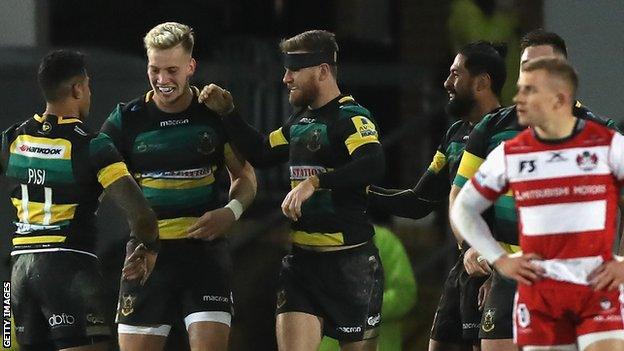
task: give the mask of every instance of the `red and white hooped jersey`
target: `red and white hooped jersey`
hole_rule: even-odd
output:
[[[588,259],[611,260],[613,243],[616,227],[616,215],[621,182],[624,178],[624,136],[594,122],[578,120],[579,130],[570,139],[551,143],[538,140],[531,128],[525,130],[512,139],[504,142],[491,152],[472,180],[472,184],[485,197],[492,201],[511,189],[516,202],[521,247],[524,253],[536,253],[544,259],[555,263],[561,260],[571,265],[578,265]]]

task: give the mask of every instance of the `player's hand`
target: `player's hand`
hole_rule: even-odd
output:
[[[485,276],[491,274],[491,268],[485,258],[478,253],[475,249],[471,247],[465,253],[463,260],[464,265],[467,273],[471,276]]]
[[[124,262],[124,266],[122,270],[122,279],[129,280],[140,279],[140,284],[143,286],[153,271],[156,261],[158,253],[147,249],[144,244],[140,243],[135,238],[129,240],[126,246],[126,257]]]
[[[605,289],[608,290],[613,290],[618,288],[620,284],[624,284],[624,262],[617,260],[610,260],[612,261],[605,262],[591,273],[588,277],[589,282],[596,291]]]
[[[490,276],[481,286],[479,289],[478,294],[478,308],[481,312],[483,310],[484,306],[491,289],[492,281],[492,276]]]
[[[233,98],[230,92],[222,88],[215,84],[209,84],[203,88],[198,97],[198,102],[204,104],[204,105],[218,114],[222,117],[227,115],[234,110],[234,105]]]
[[[523,284],[530,285],[541,278],[545,272],[542,268],[530,261],[540,259],[540,257],[532,252],[528,254],[522,254],[504,255],[497,259],[494,263],[495,268],[502,274]]]
[[[312,179],[314,177],[310,177],[299,184],[288,193],[283,201],[281,206],[283,214],[291,220],[296,221],[303,215],[301,209],[303,202],[310,198],[316,189],[314,182]]]
[[[201,239],[210,241],[218,238],[224,235],[226,232],[232,225],[235,221],[235,216],[231,209],[223,207],[205,213],[188,229],[187,238]]]

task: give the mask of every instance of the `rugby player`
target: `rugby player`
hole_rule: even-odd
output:
[[[147,72],[152,90],[128,103],[118,104],[102,127],[102,132],[110,136],[127,162],[129,168],[157,216],[162,248],[150,281],[143,286],[129,282],[121,282],[117,315],[120,350],[162,350],[174,321],[184,319],[191,350],[223,350],[227,348],[233,304],[230,287],[230,275],[231,265],[227,241],[223,236],[253,200],[257,188],[253,169],[231,146],[219,116],[199,101],[199,90],[189,84],[189,80],[196,70],[196,63],[192,56],[194,37],[192,29],[184,24],[170,22],[157,25],[143,37],[148,59]],[[230,175],[229,203],[224,206],[219,200],[219,190],[216,180],[225,168]]]
[[[317,350],[322,336],[327,335],[340,341],[342,350],[376,350],[378,330],[382,321],[383,271],[377,250],[371,239],[374,233],[367,214],[365,187],[383,177],[384,158],[375,123],[369,111],[356,102],[352,96],[342,94],[337,83],[337,57],[338,47],[333,33],[315,29],[281,41],[280,47],[284,55],[285,74],[282,79],[289,91],[289,101],[296,110],[284,125],[266,138],[235,113],[231,94],[215,85],[209,85],[201,92],[205,102],[223,111],[225,124],[234,144],[255,167],[276,165],[289,161],[292,190],[286,196],[282,204],[282,212],[292,220],[292,252],[283,259],[277,302],[276,328],[278,349],[292,351]]]
[[[512,139],[503,142],[492,151],[476,173],[460,192],[451,212],[451,218],[459,232],[502,274],[519,282],[514,305],[514,339],[526,351],[537,350],[624,350],[624,325],[622,320],[624,263],[613,259],[612,248],[615,237],[619,192],[624,176],[624,136],[602,124],[575,116],[573,112],[578,79],[572,67],[562,58],[545,57],[528,61],[522,65],[518,83],[518,92],[515,98],[518,123],[529,127]],[[521,254],[512,255],[505,251],[494,238],[481,213],[508,191],[513,194],[518,215]]]
[[[125,164],[107,135],[90,133],[83,122],[90,110],[90,83],[83,54],[74,51],[60,50],[46,54],[39,67],[38,82],[47,104],[44,112],[11,127],[2,133],[0,172],[7,178],[11,200],[16,210],[15,223],[17,227],[12,239],[11,307],[14,315],[17,340],[23,350],[106,350],[110,336],[110,325],[105,308],[105,284],[98,267],[98,258],[94,253],[96,237],[95,215],[101,194],[111,197],[126,212],[132,236],[128,246],[128,254],[123,272],[124,281],[132,281],[139,285],[143,284],[154,266],[158,249],[158,231],[155,215],[129,173]]]
[[[526,127],[518,123],[516,106],[509,106],[485,117],[475,127],[471,133],[461,160],[449,197],[449,206],[452,206],[454,199],[461,188],[474,174],[487,155],[501,142],[513,137]],[[480,334],[482,351],[515,351],[516,347],[513,343],[512,321],[513,299],[517,286],[514,281],[503,278],[495,271],[492,276],[492,287],[486,299],[482,317]],[[519,250],[515,207],[512,194],[503,194],[484,215],[493,233],[501,245],[509,252],[515,252]],[[567,58],[567,50],[565,41],[555,33],[536,30],[525,35],[521,41],[521,59],[523,63],[538,57],[552,57]],[[469,249],[465,256],[466,271],[470,274],[482,274],[491,270],[488,264],[475,249]],[[573,101],[573,114],[580,118],[594,121],[615,129],[615,122],[595,115],[578,101]]]
[[[497,111],[500,107],[500,93],[506,79],[504,53],[499,53],[502,49],[482,41],[469,44],[460,49],[456,56],[444,85],[449,94],[447,113],[460,119],[450,127],[438,148],[428,169],[421,177],[414,188],[403,190],[386,189],[376,186],[370,186],[368,196],[371,205],[395,215],[417,219],[425,216],[446,200],[453,180],[468,136],[473,127],[484,115]],[[464,270],[463,257],[466,247],[458,240],[461,248],[457,262],[448,275],[433,323],[428,350],[471,350],[473,345],[479,345],[478,333],[481,316],[479,309],[479,290],[488,274],[471,277]]]

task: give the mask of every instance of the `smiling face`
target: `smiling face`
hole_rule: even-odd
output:
[[[158,105],[163,106],[169,109],[175,108],[184,102],[182,98],[187,94],[191,94],[189,84],[190,77],[194,74],[196,65],[195,61],[191,56],[180,44],[176,46],[168,49],[151,49],[147,51],[148,63],[147,71],[150,83],[154,93],[154,99]]]
[[[449,75],[444,83],[444,87],[447,91],[449,98],[446,108],[447,112],[452,116],[460,118],[466,117],[475,105],[475,98],[472,88],[474,80],[465,66],[465,57],[459,53],[455,58],[454,61],[449,70]]]

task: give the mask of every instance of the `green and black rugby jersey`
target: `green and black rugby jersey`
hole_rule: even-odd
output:
[[[275,153],[287,158],[279,161],[289,161],[291,185],[293,188],[302,181],[313,175],[319,175],[321,187],[302,205],[302,217],[297,221],[292,223],[293,235],[293,242],[300,245],[315,246],[337,246],[358,244],[369,240],[374,233],[366,212],[367,208],[365,185],[354,187],[341,187],[334,189],[324,189],[322,175],[346,164],[352,160],[351,155],[359,148],[370,143],[379,143],[377,129],[369,111],[360,105],[350,96],[341,95],[322,107],[314,110],[304,108],[294,113],[284,125],[269,135],[269,146]]]
[[[197,102],[198,88],[192,87],[194,97],[191,104],[185,111],[177,113],[167,113],[160,110],[153,100],[153,90],[127,104],[120,104],[113,110],[104,124],[101,131],[110,136],[124,158],[130,171],[141,188],[144,195],[157,215],[160,239],[186,239],[187,229],[204,213],[222,206],[215,180],[224,167],[225,153],[232,153],[219,116],[204,105]]]
[[[5,175],[8,181],[11,200],[16,210],[15,223],[17,227],[12,240],[13,248],[12,254],[67,250],[74,250],[92,254],[96,241],[95,212],[99,203],[98,199],[103,189],[121,177],[129,174],[125,164],[108,136],[88,132],[79,119],[59,117],[52,115],[36,116],[20,124],[12,126],[2,134],[2,154],[3,163],[0,169]]]
[[[376,186],[371,186],[368,191],[369,202],[374,206],[388,213],[403,217],[418,219],[427,215],[448,198],[450,187],[455,177],[468,136],[472,130],[474,125],[467,121],[459,120],[452,124],[443,137],[427,170],[421,177],[414,188],[405,190],[391,189],[386,189]]]
[[[453,184],[461,187],[474,175],[489,153],[503,141],[509,140],[526,128],[518,123],[516,106],[514,105],[485,116],[474,128],[470,135]],[[495,238],[500,242],[502,246],[510,252],[519,251],[518,243],[517,220],[515,204],[512,194],[508,192],[497,200],[491,210],[486,211],[484,217],[489,224]],[[576,117],[593,121],[606,126],[617,131],[616,122],[596,115],[578,101],[573,108],[573,113]]]

